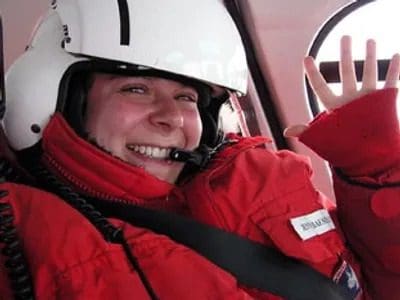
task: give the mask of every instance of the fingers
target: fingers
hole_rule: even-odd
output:
[[[342,91],[344,95],[354,94],[357,90],[356,80],[355,69],[352,56],[352,42],[350,36],[343,36],[341,40],[340,62],[339,66],[340,72],[340,76],[342,83]]]
[[[376,48],[376,44],[374,40],[370,39],[369,39],[366,44],[366,55],[364,65],[362,81],[362,88],[360,88],[364,91],[371,91],[376,90],[377,80],[377,69]]]
[[[334,93],[332,92],[327,83],[318,69],[313,58],[309,56],[304,59],[304,66],[307,77],[312,88],[314,92],[321,101],[326,107],[329,107],[329,103],[331,103],[335,97]]]
[[[300,136],[300,135],[310,126],[301,124],[302,125],[297,125],[291,126],[285,129],[283,133],[284,136],[290,138],[296,138]]]
[[[395,88],[397,87],[400,73],[400,56],[399,54],[395,54],[392,58],[390,62],[386,76],[386,79],[385,83],[384,88]]]
[[[312,57],[306,57],[304,60],[304,65],[307,77],[314,92],[318,97],[328,111],[332,110],[345,104],[366,94],[377,90],[378,74],[378,69],[376,49],[376,43],[373,39],[369,39],[366,44],[366,54],[363,72],[361,89],[357,89],[357,83],[355,71],[355,67],[352,56],[352,41],[350,36],[343,36],[341,40],[341,51],[339,67],[342,86],[342,95],[336,96],[332,91],[316,66]],[[397,54],[392,57],[386,76],[386,80],[384,88],[393,88],[397,87],[400,74],[400,54]]]

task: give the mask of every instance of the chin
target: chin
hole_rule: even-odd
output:
[[[162,176],[152,175],[163,181],[167,182],[171,184],[175,184],[176,180],[177,182],[178,175],[176,176]]]
[[[148,171],[148,173],[161,180],[167,182],[171,184],[175,184],[177,180],[181,170],[178,171],[180,172],[169,172],[161,174],[158,172],[152,172]]]

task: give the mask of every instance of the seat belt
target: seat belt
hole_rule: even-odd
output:
[[[348,289],[336,284],[330,279],[321,274],[302,262],[286,256],[277,250],[228,232],[196,221],[192,219],[169,212],[149,209],[141,207],[96,199],[92,204],[106,217],[118,218],[135,226],[146,228],[160,234],[166,235],[175,241],[192,249],[234,276],[240,284],[274,294],[290,300],[308,300],[312,299],[339,300],[354,299]]]

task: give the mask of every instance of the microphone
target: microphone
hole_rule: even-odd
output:
[[[225,146],[237,143],[239,141],[236,139],[227,139],[219,143],[215,148],[211,148],[205,144],[201,144],[199,147],[192,151],[178,148],[172,148],[169,156],[170,160],[191,164],[201,168],[204,168],[211,159],[213,155],[217,153],[221,149]]]
[[[201,169],[205,168],[208,163],[215,154],[227,145],[231,145],[239,142],[238,139],[225,139],[219,143],[214,149],[210,147],[205,144],[202,144],[193,151],[177,148],[172,148],[169,156],[170,160],[191,164]]]
[[[207,164],[211,157],[212,151],[206,146],[200,146],[195,150],[191,151],[177,148],[173,148],[170,153],[169,156],[170,160],[186,163],[188,163],[202,168],[203,167]]]

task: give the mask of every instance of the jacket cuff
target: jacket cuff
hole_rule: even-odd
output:
[[[367,176],[380,173],[393,167],[400,159],[400,142],[399,125],[396,106],[397,89],[391,88],[376,91],[363,96],[349,103],[330,112],[325,112],[316,117],[310,124],[309,128],[300,136],[300,140],[323,158],[330,162],[332,166],[343,170],[349,176]]]

